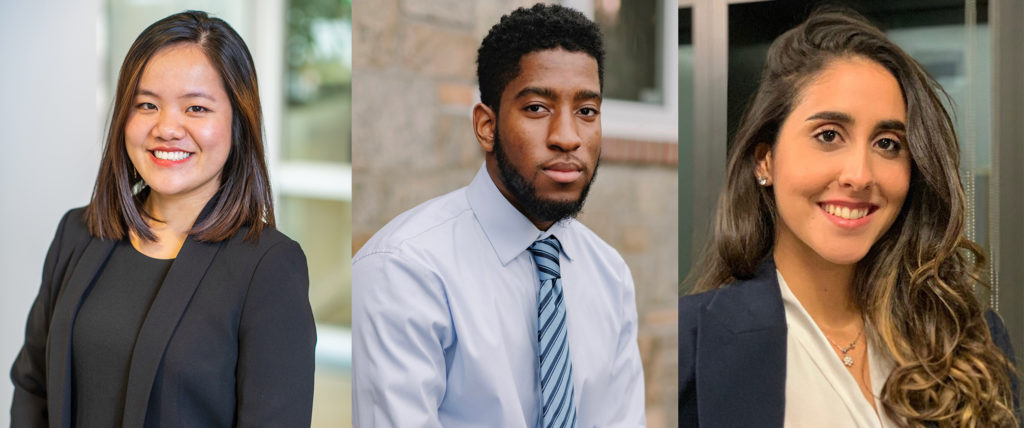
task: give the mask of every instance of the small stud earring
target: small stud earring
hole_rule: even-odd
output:
[[[758,177],[758,184],[762,186],[767,186],[768,182],[768,179],[765,177]]]

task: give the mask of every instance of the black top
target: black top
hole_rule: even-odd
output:
[[[112,427],[121,426],[124,412],[127,380],[132,354],[140,328],[173,261],[151,258],[138,251],[125,239],[119,242],[95,283],[85,296],[74,324],[72,350],[72,392],[73,424],[79,426]]]
[[[299,245],[272,227],[265,227],[258,239],[246,240],[250,227],[244,226],[228,239],[217,242],[204,242],[190,236],[185,241],[154,298],[137,335],[128,368],[122,428],[189,427],[310,427],[313,397],[315,326],[310,306],[306,259]],[[61,221],[46,256],[39,293],[27,318],[25,341],[10,371],[14,388],[10,426],[73,428],[72,342],[78,311],[90,288],[101,275],[119,242],[90,235],[83,208],[69,211]],[[215,196],[196,220],[201,224],[217,200]]]

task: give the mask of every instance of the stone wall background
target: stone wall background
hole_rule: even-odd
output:
[[[353,179],[353,255],[386,221],[420,203],[468,184],[483,161],[482,152],[471,131],[470,114],[477,95],[475,72],[476,48],[491,26],[516,7],[532,5],[533,1],[465,0],[378,0],[353,4],[353,136],[352,157]],[[648,426],[655,427],[677,426],[677,316],[678,192],[675,141],[661,142],[632,141],[628,138],[606,138],[601,167],[580,220],[620,252],[630,266],[636,286],[640,323],[639,344],[644,364]]]

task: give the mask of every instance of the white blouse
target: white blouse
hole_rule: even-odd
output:
[[[872,391],[876,401],[877,413],[865,399],[856,381],[840,360],[825,336],[788,287],[781,274],[777,272],[788,325],[785,410],[785,427],[789,427],[886,428],[898,426],[886,415],[878,398],[885,382],[893,367],[893,362],[886,352],[869,345],[871,335],[866,325],[864,338],[855,346],[868,346],[867,353],[870,363],[870,375]]]

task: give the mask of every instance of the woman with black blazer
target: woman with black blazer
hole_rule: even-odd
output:
[[[120,426],[127,427],[174,426],[309,426],[312,406],[315,330],[308,298],[308,274],[304,255],[299,245],[277,231],[263,151],[261,111],[253,62],[245,44],[226,22],[191,10],[164,18],[144,30],[129,50],[121,69],[110,126],[91,204],[68,212],[62,219],[45,261],[41,289],[28,317],[25,343],[10,372],[15,388],[11,413],[12,427]]]
[[[978,246],[963,237],[965,202],[958,169],[959,149],[953,125],[940,100],[941,89],[922,67],[863,18],[848,11],[820,10],[772,43],[757,93],[740,123],[728,160],[725,187],[719,203],[713,240],[697,275],[694,294],[679,299],[680,426],[735,427],[774,427],[1017,426],[1012,354],[1008,335],[996,313],[984,310],[973,293],[983,258]]]

